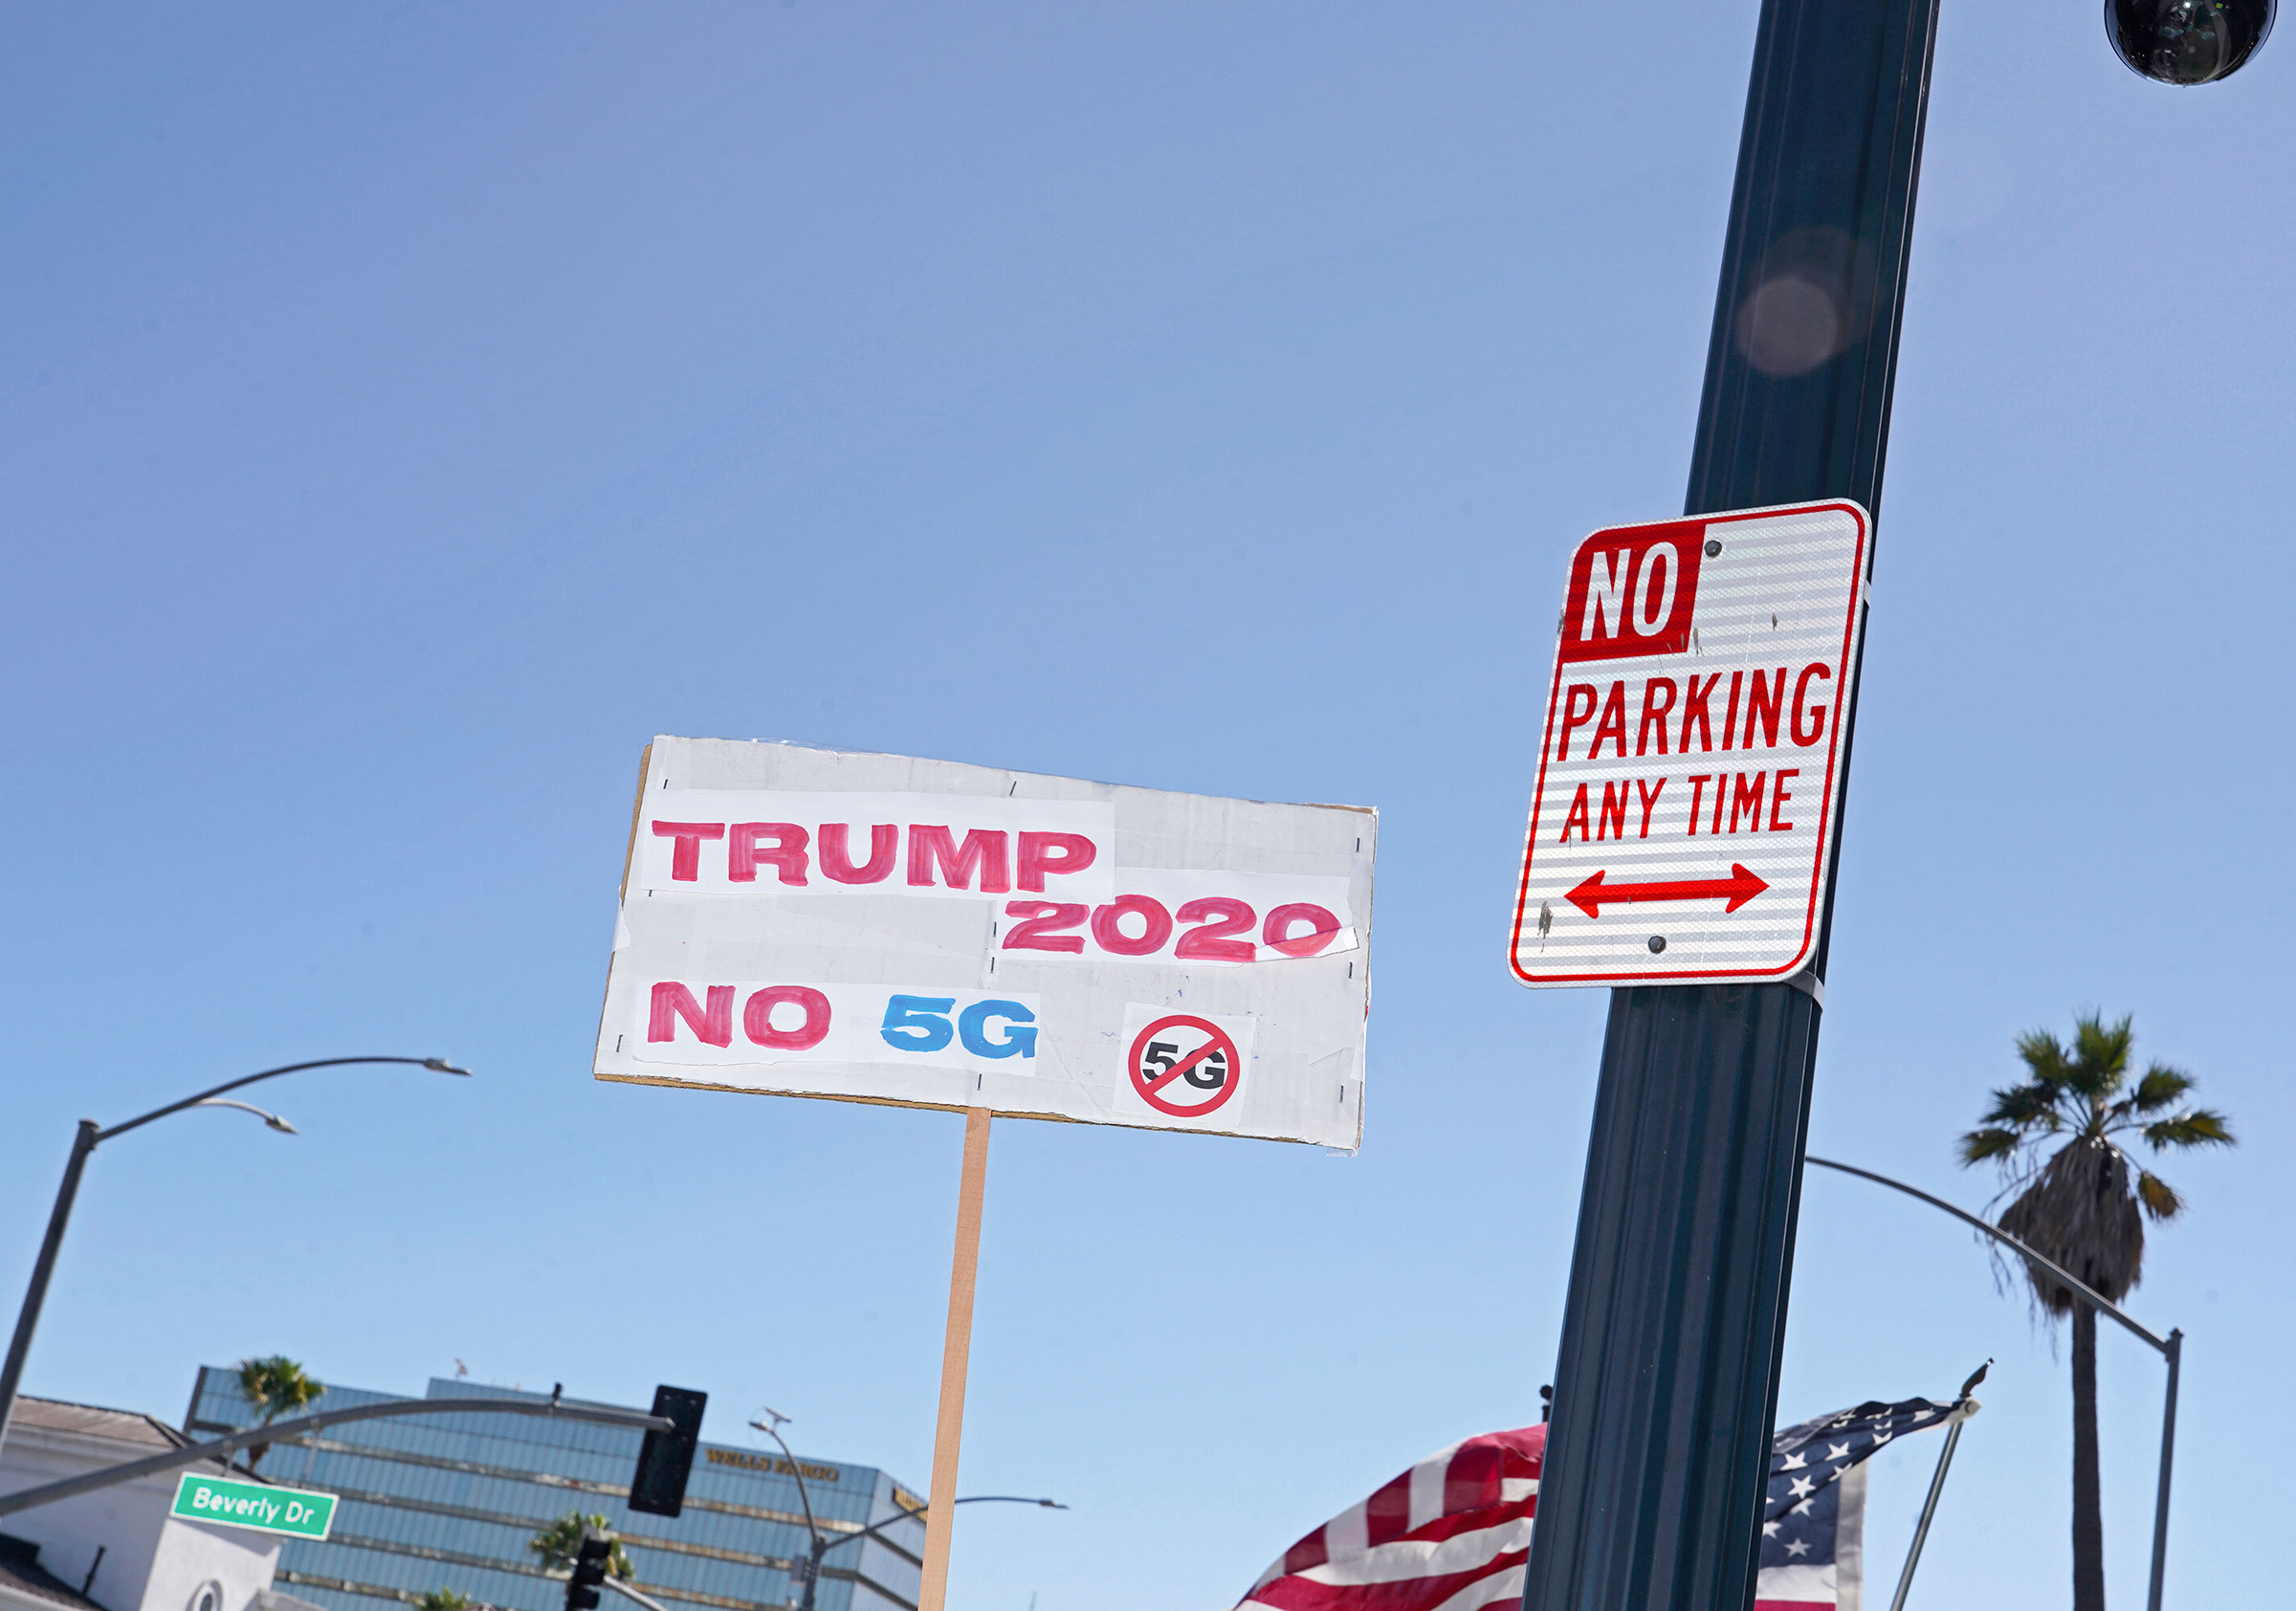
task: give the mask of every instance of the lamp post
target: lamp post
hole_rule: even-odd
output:
[[[2165,1339],[2142,1325],[2065,1269],[2006,1231],[1933,1195],[1876,1172],[1806,1154],[1804,1161],[1881,1184],[1919,1200],[1953,1216],[2051,1274],[2080,1301],[2117,1323],[2161,1355],[2167,1367],[2160,1462],[2157,1481],[2148,1598],[2149,1611],[2161,1611],[2176,1409],[2183,1334],[2174,1327]]]
[[[225,1093],[263,1080],[310,1070],[352,1065],[397,1064],[417,1066],[441,1072],[467,1076],[469,1071],[438,1058],[367,1056],[328,1059],[281,1066],[232,1080],[107,1128],[89,1118],[80,1121],[0,1375],[0,1445],[4,1445],[11,1424],[22,1372],[87,1159],[98,1145],[155,1120],[195,1107],[233,1108],[255,1114],[274,1130],[293,1135],[294,1127],[278,1115],[241,1101],[222,1099]]]
[[[779,1426],[792,1419],[767,1407],[762,1413],[767,1419],[750,1421],[749,1425],[771,1436],[786,1457],[799,1490],[809,1534],[808,1556],[803,1571],[804,1583],[801,1611],[815,1611],[816,1591],[824,1556],[831,1549],[865,1539],[898,1521],[922,1518],[931,1505],[914,1510],[898,1506],[899,1513],[837,1538],[825,1538],[814,1517],[799,1460],[779,1431]],[[1001,1495],[976,1495],[953,1499],[952,1505],[991,1502],[1022,1503],[1049,1509],[1068,1509],[1065,1504],[1047,1498]]]

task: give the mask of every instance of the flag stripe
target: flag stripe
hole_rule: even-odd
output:
[[[1279,1611],[1475,1611],[1519,1599],[1543,1452],[1543,1425],[1472,1438],[1428,1456],[1293,1545],[1254,1586],[1238,1611],[1256,1605]]]
[[[1424,1461],[1414,1467],[1409,1474],[1409,1500],[1406,1530],[1417,1529],[1444,1515],[1447,1508],[1446,1504],[1449,1490],[1450,1451],[1446,1450],[1442,1458]]]
[[[1523,1548],[1508,1552],[1469,1570],[1370,1584],[1345,1585],[1322,1583],[1306,1577],[1286,1578],[1263,1590],[1250,1603],[1275,1607],[1279,1611],[1423,1611],[1461,1598],[1479,1585],[1512,1572],[1518,1574],[1527,1556],[1527,1539]],[[1465,1602],[1471,1605],[1483,1602],[1470,1597]],[[1518,1575],[1516,1593],[1521,1593]]]
[[[1479,1611],[1519,1604],[1538,1495],[1546,1429],[1541,1425],[1470,1438],[1422,1460],[1292,1546],[1253,1586],[1237,1611]],[[1862,1462],[1897,1437],[1943,1423],[1973,1409],[1910,1399],[1895,1403],[1871,1402],[1778,1431],[1773,1439],[1770,1490],[1763,1523],[1755,1611],[1836,1611],[1843,1596],[1856,1597],[1859,1577],[1858,1532],[1864,1493]]]
[[[1530,1534],[1530,1518],[1518,1516],[1498,1525],[1484,1527],[1441,1540],[1401,1539],[1297,1575],[1323,1583],[1340,1585],[1404,1580],[1413,1578],[1446,1576],[1485,1567],[1492,1559],[1509,1550],[1527,1551]]]

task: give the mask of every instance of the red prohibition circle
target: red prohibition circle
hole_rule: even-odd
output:
[[[1171,1116],[1191,1117],[1204,1115],[1218,1109],[1233,1095],[1241,1080],[1241,1057],[1231,1036],[1205,1019],[1189,1015],[1170,1015],[1154,1021],[1142,1029],[1132,1044],[1128,1068],[1137,1092],[1151,1107]],[[1227,1080],[1209,1101],[1194,1106],[1181,1106],[1167,1101],[1142,1077],[1142,1056],[1153,1038],[1160,1032],[1182,1026],[1204,1032],[1209,1038],[1190,1067],[1215,1047],[1223,1053],[1229,1071]],[[1156,1083],[1159,1089],[1183,1070],[1177,1070]]]

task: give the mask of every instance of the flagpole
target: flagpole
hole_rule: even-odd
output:
[[[967,1108],[958,1212],[934,1450],[928,1499],[933,1513],[928,1515],[918,1611],[944,1611],[955,1507],[947,1501],[956,1488],[971,1335],[991,1114],[986,1108]]]
[[[1903,1611],[1910,1589],[1941,1493],[1964,1423],[1957,1419],[1951,1426],[1929,1490],[1908,1557],[1888,1611]]]

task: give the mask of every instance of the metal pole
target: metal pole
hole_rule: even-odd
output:
[[[1888,1611],[1903,1610],[1964,1423],[1957,1421],[1951,1426],[1929,1490],[1908,1557]]]
[[[2114,1320],[2166,1357],[2172,1343],[2151,1332],[2077,1277],[2020,1240],[1986,1221],[1927,1192],[1877,1173],[1811,1155],[1804,1161],[1883,1184],[1944,1211],[2044,1269],[2069,1289],[2073,1295]]]
[[[5,1445],[24,1367],[87,1159],[97,1144],[100,1130],[95,1120],[80,1120],[4,1363],[0,1365],[0,1447]]]
[[[812,1511],[800,1462],[778,1430],[778,1421],[784,1419],[769,1408],[765,1413],[773,1419],[770,1423],[752,1420],[751,1427],[766,1432],[782,1447],[799,1490],[809,1535],[809,1558],[803,1596],[802,1611],[815,1611],[815,1593],[826,1545]]]
[[[2175,1421],[2180,1370],[2182,1332],[2174,1328],[2168,1336],[2166,1354],[2168,1367],[2148,1605],[2150,1611],[2161,1611],[2164,1583]]]
[[[1527,1571],[1525,1611],[1745,1611],[1752,1601],[1827,945],[1823,929],[1810,976],[1795,984],[1638,988],[1613,991],[1569,1285],[1540,1507]],[[1765,0],[1759,24],[1687,503],[1689,514],[1846,497],[1878,513],[1935,19],[1935,0]],[[1843,713],[1845,767],[1855,713]]]
[[[603,1582],[604,1586],[630,1600],[650,1611],[670,1611],[661,1602],[617,1579],[609,1573]]]
[[[222,1093],[280,1075],[325,1068],[358,1065],[404,1064],[468,1077],[470,1071],[436,1057],[364,1056],[318,1060],[278,1067],[231,1080],[111,1127],[101,1129],[92,1120],[82,1119],[4,1364],[0,1364],[0,1446],[4,1446],[28,1353],[86,1159],[98,1144],[176,1112],[202,1105],[237,1106],[265,1118],[273,1127],[294,1133],[281,1119],[244,1103],[213,1101]]]
[[[857,1531],[833,1539],[824,1546],[823,1552],[849,1544],[863,1541],[876,1534],[883,1529],[902,1520],[921,1520],[927,1513],[928,1506],[912,1510],[902,1506],[895,1500],[896,1513]],[[1049,1509],[1068,1509],[1067,1504],[1045,1498],[1000,1495],[976,1495],[958,1498],[953,1504],[994,1502],[1022,1503]]]
[[[554,1418],[651,1431],[674,1431],[676,1425],[666,1417],[610,1407],[563,1404],[556,1400],[470,1398],[453,1400],[400,1400],[339,1408],[290,1421],[263,1424],[203,1443],[180,1445],[150,1456],[45,1485],[0,1494],[0,1516],[12,1513],[146,1475],[217,1458],[255,1443],[281,1443],[325,1427],[360,1421],[423,1415],[510,1414]]]
[[[1806,1161],[1886,1185],[1946,1212],[2045,1269],[2063,1283],[2075,1297],[2114,1320],[2162,1355],[2168,1365],[2160,1469],[2157,1486],[2148,1611],[2160,1611],[2164,1578],[2176,1401],[2179,1379],[2182,1332],[2174,1328],[2166,1338],[2157,1335],[2064,1269],[2019,1239],[1984,1220],[1932,1195],[1878,1173],[1812,1156]]]

